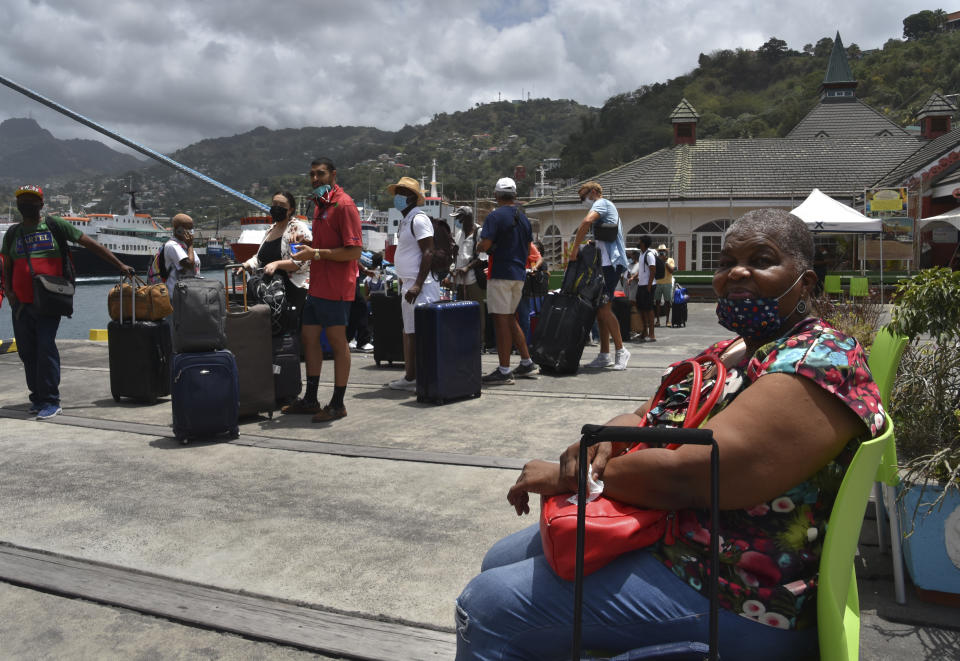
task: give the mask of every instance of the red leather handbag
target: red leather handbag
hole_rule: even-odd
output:
[[[651,545],[662,539],[668,544],[672,544],[677,532],[675,512],[643,508],[601,496],[586,504],[586,527],[584,557],[584,575],[594,572],[624,553]],[[576,555],[577,503],[570,493],[541,498],[540,534],[547,562],[561,578],[571,581],[575,578]],[[654,398],[651,408],[663,400],[668,387],[678,383],[692,373],[691,392],[683,427],[696,428],[701,426],[723,393],[727,369],[715,355],[707,355],[679,363],[662,382]],[[715,383],[701,407],[700,402],[702,391],[704,364],[713,364],[717,371]],[[638,444],[623,454],[647,449],[645,444]],[[667,449],[675,449],[680,446],[669,444]],[[647,426],[645,418],[638,426]]]

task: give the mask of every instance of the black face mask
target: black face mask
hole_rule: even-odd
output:
[[[274,222],[280,223],[287,218],[288,209],[278,205],[270,206],[270,214]]]
[[[25,201],[17,201],[17,207],[22,216],[26,219],[37,219],[39,218],[42,205],[38,203]]]

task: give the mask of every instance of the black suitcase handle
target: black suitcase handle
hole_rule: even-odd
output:
[[[587,451],[589,447],[601,442],[694,444],[711,446],[711,467],[710,471],[711,491],[711,549],[709,594],[710,608],[709,635],[709,661],[718,661],[718,613],[719,533],[719,450],[712,430],[699,428],[634,427],[585,424],[581,430],[582,436],[579,449],[578,494],[587,494]],[[580,661],[585,533],[586,498],[580,496],[578,500],[577,521],[573,638],[572,661]]]

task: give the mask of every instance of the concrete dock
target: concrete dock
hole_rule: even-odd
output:
[[[517,517],[504,498],[525,460],[533,458],[555,459],[587,422],[599,423],[636,407],[654,391],[665,366],[725,336],[708,304],[692,304],[688,327],[658,329],[658,343],[628,344],[633,356],[623,372],[582,370],[577,376],[518,379],[515,385],[486,388],[480,398],[438,406],[417,403],[414,394],[387,390],[382,385],[402,374],[400,368],[376,367],[372,355],[355,353],[346,400],[348,417],[330,424],[312,424],[306,415],[245,419],[235,441],[178,443],[172,438],[169,397],[151,406],[111,399],[106,343],[83,340],[61,341],[63,415],[41,423],[30,418],[22,367],[16,353],[0,354],[0,650],[3,658],[174,658],[178,659],[453,658],[453,601],[478,568],[484,552],[497,539],[537,521]],[[858,568],[862,614],[861,659],[960,659],[960,610],[921,603],[908,586],[908,605],[894,604],[889,556],[877,553],[874,521],[865,522]],[[332,388],[332,364],[325,364],[319,398],[329,398]],[[496,356],[483,355],[484,373],[494,368]],[[595,357],[596,347],[586,347],[583,363]]]

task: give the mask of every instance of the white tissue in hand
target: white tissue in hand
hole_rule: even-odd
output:
[[[591,502],[603,493],[604,484],[601,480],[595,479],[592,465],[587,475],[587,486],[588,492],[586,502]],[[578,494],[574,494],[568,498],[568,502],[572,504],[578,504]]]

